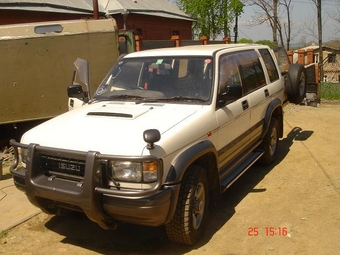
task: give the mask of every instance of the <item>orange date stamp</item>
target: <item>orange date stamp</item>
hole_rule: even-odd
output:
[[[250,237],[255,237],[260,235],[269,236],[283,236],[283,237],[288,235],[288,228],[286,227],[267,227],[260,229],[262,228],[256,227],[249,227],[248,230],[247,235]]]

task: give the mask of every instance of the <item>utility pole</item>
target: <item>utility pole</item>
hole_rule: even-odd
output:
[[[323,45],[322,38],[322,26],[321,9],[321,0],[317,0],[317,10],[318,34],[319,53],[319,61],[320,81],[323,81],[324,76],[323,67],[323,54],[322,43]]]
[[[98,0],[93,0],[93,19],[99,19],[99,11],[98,4]]]
[[[224,22],[224,38],[230,37],[230,33],[228,23],[228,18],[225,17]],[[222,0],[221,3],[223,6],[224,15],[227,15],[228,5],[228,0]]]
[[[240,0],[240,5],[236,6],[235,7],[235,20],[234,35],[235,35],[234,39],[234,43],[237,43],[238,39],[238,19],[241,14],[243,10],[244,5]]]
[[[234,33],[235,37],[234,38],[234,43],[237,43],[238,33],[238,13],[235,18],[235,22]]]
[[[278,45],[278,38],[277,34],[278,22],[278,15],[277,10],[278,8],[279,0],[273,0],[273,16],[272,20],[273,26],[273,42],[276,48]]]

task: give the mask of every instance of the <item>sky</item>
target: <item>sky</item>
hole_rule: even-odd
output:
[[[292,34],[294,37],[291,46],[305,44],[303,43],[318,42],[318,39],[310,35],[312,33],[306,29],[305,26],[313,27],[315,31],[315,35],[317,36],[317,10],[313,0],[292,0],[291,5],[293,9],[291,13],[292,17]],[[239,26],[238,33],[238,39],[243,38],[251,39],[255,42],[259,40],[268,40],[272,41],[272,33],[269,24],[265,24],[253,27],[249,27],[249,23],[254,19],[255,11],[253,6],[245,6],[244,11],[239,18],[238,25]],[[323,43],[335,39],[340,39],[340,23],[333,20],[328,14],[336,12],[340,19],[340,0],[321,0],[322,4],[323,36]],[[171,2],[175,4],[176,0],[169,0]]]
[[[317,10],[313,0],[292,0],[291,5],[293,8],[291,13],[292,17],[292,35],[294,35],[293,44],[300,44],[304,42],[317,42],[317,38],[309,35],[312,33],[305,28],[307,26],[315,28],[315,35],[317,35]],[[268,24],[252,27],[247,26],[253,18],[255,13],[253,6],[245,6],[244,10],[239,19],[239,38],[248,38],[254,41],[265,39],[272,40],[272,36],[271,29]],[[340,23],[329,17],[329,14],[336,12],[340,15],[340,0],[322,0],[322,15],[321,15],[323,22],[323,43],[334,39],[340,39]]]

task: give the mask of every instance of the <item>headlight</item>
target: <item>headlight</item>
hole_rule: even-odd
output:
[[[154,162],[141,162],[119,161],[110,161],[109,167],[110,171],[111,178],[116,181],[137,182],[137,183],[146,182],[153,182],[157,180],[157,164]]]
[[[142,167],[140,163],[124,161],[113,161],[115,162],[111,162],[110,167],[112,175],[113,180],[124,181],[141,182],[142,178]]]
[[[26,164],[27,160],[27,155],[28,149],[22,148],[20,148],[20,154],[22,163]]]

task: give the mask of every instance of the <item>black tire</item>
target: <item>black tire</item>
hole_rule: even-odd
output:
[[[302,103],[304,98],[305,98],[306,88],[306,71],[303,65],[299,64],[292,64],[289,68],[288,72],[287,87],[286,89],[288,101],[295,104],[300,104]]]
[[[176,210],[173,218],[166,226],[166,232],[169,239],[173,242],[189,245],[192,245],[198,242],[204,233],[206,226],[207,219],[209,198],[207,176],[205,171],[202,167],[193,165],[188,169],[183,178],[181,186]]]
[[[278,146],[279,142],[279,124],[277,119],[276,118],[272,118],[269,128],[264,138],[260,147],[264,150],[264,154],[262,156],[259,160],[260,163],[264,165],[270,165],[276,159]]]

